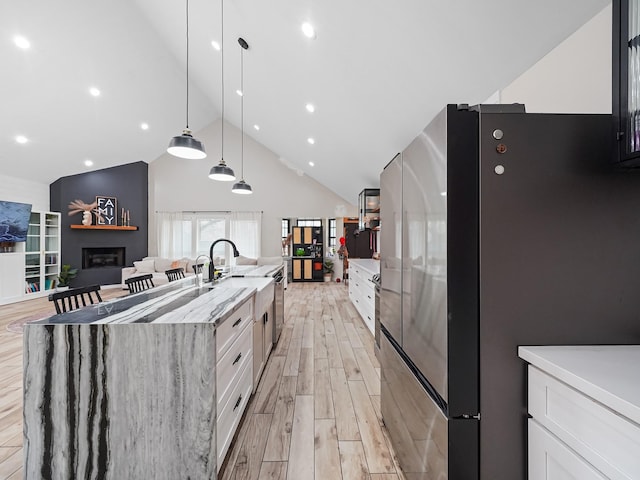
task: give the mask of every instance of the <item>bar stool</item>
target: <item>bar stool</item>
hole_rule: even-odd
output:
[[[171,282],[180,279],[185,278],[184,268],[180,267],[179,268],[175,268],[164,271],[167,276],[169,282]]]
[[[152,280],[153,274],[147,274],[145,275],[134,276],[125,280],[125,284],[128,286],[130,294],[140,292],[155,286]]]
[[[53,301],[57,314],[75,310],[93,304],[101,303],[102,299],[99,293],[100,285],[94,285],[90,286],[80,287],[50,294],[48,297],[49,301]]]

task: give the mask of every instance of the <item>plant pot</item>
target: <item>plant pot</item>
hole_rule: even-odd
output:
[[[326,274],[324,274],[324,282],[331,282],[332,276],[332,274],[330,273]]]

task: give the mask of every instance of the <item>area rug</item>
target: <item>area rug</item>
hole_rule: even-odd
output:
[[[23,329],[25,324],[35,322],[51,316],[49,315],[43,317],[41,313],[11,321],[7,325],[7,331],[14,333],[23,334]]]

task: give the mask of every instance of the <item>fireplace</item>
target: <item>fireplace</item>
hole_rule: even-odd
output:
[[[125,267],[125,247],[103,247],[101,248],[82,248],[82,269],[89,269],[109,267]]]

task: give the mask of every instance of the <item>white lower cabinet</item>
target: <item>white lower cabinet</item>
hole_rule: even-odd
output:
[[[520,356],[531,363],[528,367],[528,412],[531,417],[528,421],[528,480],[640,480],[640,397],[638,387],[637,363],[640,358],[640,348],[632,346],[583,346],[579,347],[520,347]]]
[[[253,336],[254,300],[252,296],[216,328],[216,388],[217,406],[216,433],[217,455],[217,468],[219,472],[252,392],[253,382]]]
[[[375,326],[375,287],[371,279],[373,274],[359,266],[357,260],[349,260],[349,296],[351,301],[373,335]]]
[[[528,419],[528,430],[529,480],[602,480],[607,479],[584,459],[533,419]]]
[[[218,411],[216,431],[217,433],[217,469],[220,470],[233,438],[244,411],[252,392],[252,366],[251,362],[247,362],[236,383],[225,405]]]

